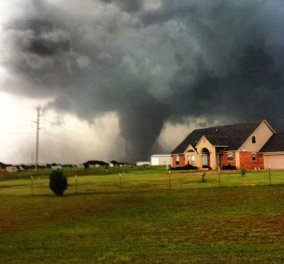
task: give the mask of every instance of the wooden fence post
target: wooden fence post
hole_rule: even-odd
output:
[[[171,189],[171,172],[169,169],[168,174],[169,178],[168,179],[168,188]]]
[[[123,189],[122,188],[122,182],[121,175],[123,174],[119,173],[119,190]]]
[[[272,185],[271,174],[271,170],[269,166],[269,179],[270,185]]]
[[[220,173],[220,167],[218,167],[218,184],[219,188],[221,184]]]
[[[78,191],[78,176],[75,174],[74,178],[75,176],[75,192],[77,195]]]
[[[31,176],[31,194],[34,195],[34,178],[35,177]]]

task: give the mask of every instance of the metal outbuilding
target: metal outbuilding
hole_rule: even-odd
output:
[[[171,155],[169,154],[156,154],[151,156],[151,165],[153,166],[166,165],[170,165],[171,161]]]

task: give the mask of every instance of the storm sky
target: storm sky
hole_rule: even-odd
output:
[[[22,98],[28,98],[34,100],[45,100],[43,107],[45,112],[52,111],[60,116],[71,115],[97,129],[102,129],[94,125],[102,117],[109,118],[110,124],[116,124],[113,138],[116,131],[119,137],[127,140],[130,153],[128,158],[132,161],[149,159],[150,154],[156,152],[170,152],[175,145],[166,146],[162,144],[161,136],[171,138],[179,134],[179,129],[184,123],[191,127],[267,119],[276,130],[284,130],[284,2],[280,0],[214,0],[210,1],[190,0],[81,0],[10,0],[8,5],[12,7],[6,18],[1,21],[1,53],[0,64],[8,77],[1,84],[0,91]],[[106,158],[121,158],[122,143],[113,148]],[[110,139],[102,135],[102,140],[106,145],[114,140],[109,132]],[[166,131],[169,126],[178,128]],[[111,132],[112,125],[106,129]]]

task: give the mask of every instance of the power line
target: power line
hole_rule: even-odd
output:
[[[17,135],[29,135],[34,133],[30,132],[0,132],[0,135],[6,135],[10,136]]]
[[[41,112],[40,114],[41,107],[39,106],[36,108],[37,112],[37,121],[35,122],[36,124],[36,147],[35,151],[36,155],[35,162],[35,168],[37,171],[38,166],[39,154],[39,136],[40,124],[40,120]]]
[[[128,140],[126,136],[125,141],[125,163],[129,162],[128,161]]]

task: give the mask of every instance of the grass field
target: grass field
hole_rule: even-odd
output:
[[[0,263],[284,263],[284,172],[271,172],[272,186],[267,172],[248,172],[244,178],[238,173],[206,174],[207,183],[201,183],[200,173],[192,172],[173,172],[169,175],[163,168],[155,169],[135,170],[104,175],[75,177],[69,174],[69,187],[64,197],[55,197],[48,188],[48,180],[46,175],[33,175],[33,189],[31,179],[24,177],[10,179],[4,178],[0,181]]]

